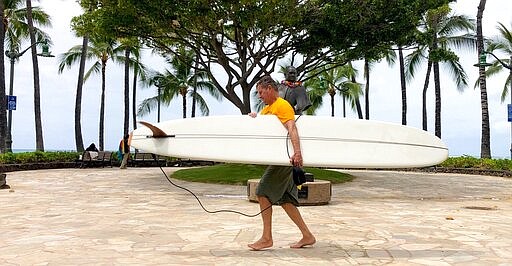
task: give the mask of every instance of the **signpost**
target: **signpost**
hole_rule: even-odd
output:
[[[16,106],[17,98],[16,96],[8,95],[7,98],[7,110],[12,111],[12,110],[16,110]]]
[[[509,104],[507,105],[508,109],[508,122],[512,122],[512,104]]]

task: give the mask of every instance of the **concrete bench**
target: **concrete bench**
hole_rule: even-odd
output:
[[[315,180],[312,182],[308,182],[304,183],[299,191],[299,201],[300,205],[308,206],[317,205],[323,205],[328,204],[331,199],[332,192],[331,183],[330,181],[320,180]],[[256,187],[258,186],[260,179],[251,179],[247,181],[247,193],[248,199],[252,202],[258,202],[256,194]]]
[[[80,165],[81,168],[88,167],[95,167],[102,166],[100,167],[108,166],[112,167],[113,165],[113,153],[109,151],[101,151],[97,152],[89,151],[85,151],[81,156],[78,161]]]
[[[128,164],[131,166],[166,166],[167,160],[168,159],[164,156],[152,154],[152,153],[137,152],[129,159]]]

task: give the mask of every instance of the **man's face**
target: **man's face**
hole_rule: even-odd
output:
[[[269,104],[272,94],[272,88],[269,86],[264,87],[266,86],[259,85],[261,86],[257,86],[257,90],[259,98],[266,104]]]
[[[297,77],[297,70],[293,67],[289,67],[287,70],[286,75],[285,77],[287,81],[296,81]]]

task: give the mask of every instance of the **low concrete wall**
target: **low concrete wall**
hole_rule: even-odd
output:
[[[37,163],[15,164],[0,164],[0,173],[5,172],[23,171],[28,170],[49,169],[69,168],[73,168],[77,165],[76,164],[75,162],[53,162],[49,163]]]

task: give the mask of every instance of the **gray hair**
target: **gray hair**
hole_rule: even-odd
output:
[[[278,86],[274,79],[271,77],[267,75],[265,76],[263,76],[257,83],[257,87],[260,86],[266,87],[271,86],[273,90],[278,91]]]

